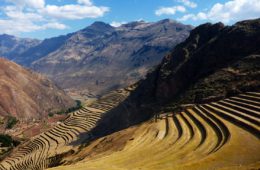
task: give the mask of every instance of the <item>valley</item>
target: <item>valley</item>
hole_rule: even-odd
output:
[[[260,170],[260,24],[260,18],[253,18],[226,25],[221,22],[204,23],[195,27],[170,19],[149,22],[141,20],[119,24],[96,21],[77,31],[43,39],[21,38],[6,34],[0,35],[0,96],[0,170],[133,170],[235,170]],[[46,9],[54,9],[58,12],[72,8],[96,9],[91,1],[77,1],[76,5],[66,5],[60,9],[52,5],[45,5],[45,0],[40,8],[31,9],[35,4],[25,7],[22,1],[17,6],[24,11],[31,12],[28,16],[21,15],[22,20],[27,17],[39,20],[39,23],[46,22],[43,18],[33,15],[34,11],[47,13]],[[186,8],[179,6],[173,10],[169,8],[156,12],[157,17],[163,12],[185,12]],[[45,29],[54,23],[49,23],[41,30],[45,36]],[[177,1],[184,4],[192,5],[191,1]],[[201,15],[186,15],[193,18],[205,16]],[[65,28],[57,22],[54,27]],[[2,21],[0,12],[0,28]],[[7,11],[14,8],[6,7]],[[10,17],[14,14],[6,13]],[[218,5],[214,9],[222,7]]]
[[[156,22],[151,22],[139,21],[127,23],[119,27],[115,27],[103,22],[95,22],[89,26],[81,30],[65,35],[46,39],[28,48],[14,57],[13,56],[0,51],[0,56],[3,55],[12,60],[24,66],[46,75],[62,88],[78,99],[81,98],[89,99],[89,96],[99,97],[110,91],[125,87],[130,85],[145,77],[146,73],[158,64],[167,52],[179,43],[185,40],[188,36],[192,26],[182,24],[170,19],[167,19]],[[14,42],[13,46],[18,45]]]

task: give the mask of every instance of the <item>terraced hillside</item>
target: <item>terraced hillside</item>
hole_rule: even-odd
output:
[[[118,90],[110,93],[99,100],[85,107],[78,111],[72,113],[61,123],[56,126],[50,130],[43,133],[33,138],[28,142],[17,148],[13,151],[9,157],[8,157],[0,163],[0,170],[25,170],[30,169],[37,170],[44,169],[50,166],[57,164],[59,157],[66,154],[73,152],[72,148],[76,147],[78,143],[79,144],[84,140],[91,138],[89,131],[95,127],[99,119],[107,112],[116,106],[125,99],[131,89],[130,88],[123,90]]]
[[[260,92],[250,92],[237,96],[207,104],[195,105],[179,113],[171,113],[163,114],[156,118],[137,126],[133,127],[127,129],[102,138],[95,141],[82,151],[76,155],[69,157],[68,160],[77,160],[85,157],[84,160],[74,165],[57,167],[52,170],[60,170],[66,169],[75,170],[110,170],[143,169],[156,170],[161,169],[165,170],[202,169],[260,169],[260,163]],[[120,143],[125,143],[124,148],[114,150],[113,143],[119,147]]]

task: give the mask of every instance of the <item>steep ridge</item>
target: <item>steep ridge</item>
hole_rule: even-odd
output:
[[[21,60],[25,60],[30,67],[39,72],[46,74],[63,88],[77,91],[81,91],[85,90],[98,95],[103,94],[112,90],[128,86],[146,75],[147,71],[159,63],[165,54],[177,44],[183,41],[187,38],[192,27],[187,25],[182,24],[172,20],[163,20],[158,22],[152,23],[142,21],[125,24],[119,27],[113,27],[108,24],[101,22],[96,22],[82,30],[65,36],[51,39],[43,41],[40,45],[29,50],[20,57]],[[34,61],[27,62],[26,56],[30,56]],[[50,49],[48,44],[52,44]],[[37,54],[42,56],[35,56]]]
[[[259,163],[260,159],[259,151],[260,147],[260,92],[250,92],[215,102],[195,106],[178,113],[171,112],[162,114],[158,117],[154,118],[149,121],[133,127],[132,130],[127,129],[99,139],[93,142],[81,151],[65,159],[69,162],[76,162],[82,160],[78,163],[73,165],[54,168],[52,170],[69,169],[73,170],[118,169],[122,170],[127,169],[170,169],[168,170],[177,169],[251,169],[258,169],[260,165]],[[125,145],[117,150],[113,150],[112,143],[118,144],[123,143]]]
[[[67,154],[74,153],[73,149],[77,149],[84,140],[89,140],[92,138],[91,131],[96,125],[101,118],[114,107],[124,100],[132,89],[130,86],[130,88],[122,90],[111,92],[97,101],[79,110],[68,115],[68,116],[64,121],[53,128],[33,138],[12,151],[11,155],[2,161],[0,165],[0,170],[15,169],[42,169],[53,166],[59,164],[59,158]]]
[[[25,120],[39,119],[47,116],[51,112],[56,112],[61,110],[65,110],[76,105],[75,102],[54,84],[49,80],[45,77],[39,74],[33,73],[32,71],[24,69],[24,68],[12,62],[2,58],[0,58],[0,115],[5,117],[8,116],[13,116],[20,120],[22,119]]]
[[[216,100],[247,91],[257,91],[260,86],[259,74],[260,50],[258,45],[260,42],[260,19],[239,22],[231,26],[225,26],[221,23],[213,24],[204,24],[199,26],[192,30],[188,39],[175,47],[171,54],[166,56],[156,70],[148,74],[146,79],[139,82],[138,88],[132,96],[134,101],[139,105],[149,105],[150,102],[156,105],[163,105],[168,104],[173,107],[180,106],[181,104],[200,103]]]
[[[179,112],[183,110],[183,106],[206,103],[230,97],[248,91],[258,91],[260,87],[260,50],[257,44],[260,43],[260,19],[243,21],[231,26],[225,26],[221,23],[213,24],[204,24],[199,26],[192,30],[190,36],[182,43],[176,46],[170,54],[165,56],[161,64],[153,71],[147,74],[146,78],[136,83],[136,88],[127,99],[126,105],[128,112],[121,112],[117,114],[117,119],[109,118],[100,124],[97,134],[107,134],[122,129],[149,119],[156,113],[163,111]]]

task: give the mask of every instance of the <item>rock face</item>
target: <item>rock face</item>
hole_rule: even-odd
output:
[[[68,108],[74,106],[74,101],[69,97],[61,90],[49,80],[43,76],[39,74],[37,74],[25,69],[18,65],[5,59],[0,58],[0,116],[13,116],[19,119],[23,119],[27,120],[35,118],[42,118],[48,115],[49,112],[53,112]]]
[[[166,56],[156,70],[148,75],[146,80],[141,81],[136,93],[141,100],[152,99],[162,103],[169,102],[178,102],[175,104],[188,103],[200,103],[209,99],[220,98],[245,91],[258,91],[260,83],[259,75],[260,49],[260,19],[252,20],[239,22],[232,26],[225,26],[221,23],[213,24],[204,24],[192,30],[188,39],[184,42],[175,47],[172,53]],[[142,98],[139,96],[145,96]]]
[[[64,89],[88,90],[96,94],[101,94],[117,88],[131,84],[144,77],[149,69],[158,64],[166,53],[177,44],[183,41],[187,38],[192,27],[178,23],[169,19],[153,23],[147,23],[142,21],[129,23],[118,27],[113,27],[108,24],[101,22],[95,22],[90,26],[77,32],[67,35],[44,40],[38,45],[31,48],[19,56],[15,58],[15,61],[23,65],[28,66],[39,72],[44,73]]]
[[[0,35],[0,56],[3,56],[11,60],[12,60],[26,51],[31,48],[38,45],[41,41],[33,39],[21,38],[20,38],[13,36],[5,34],[1,34],[3,35]]]
[[[260,44],[260,19],[240,22],[232,26],[225,26],[221,23],[213,24],[204,24],[192,30],[188,39],[184,42],[176,46],[170,54],[165,56],[161,64],[152,72],[147,75],[145,79],[135,84],[136,88],[125,101],[121,105],[121,107],[114,108],[114,114],[109,115],[107,119],[103,119],[97,129],[97,134],[108,133],[139,123],[150,118],[156,113],[171,112],[175,113],[183,110],[183,108],[190,107],[194,104],[208,103],[239,94],[252,91],[259,92],[260,86],[260,48],[258,44]]]

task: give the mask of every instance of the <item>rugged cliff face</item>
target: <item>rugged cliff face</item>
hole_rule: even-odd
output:
[[[62,110],[72,107],[75,105],[74,101],[61,90],[58,87],[45,77],[39,74],[34,73],[29,70],[27,70],[20,66],[14,63],[0,57],[0,116],[13,116],[19,119],[30,120],[34,118],[40,119],[39,118],[47,117],[48,113]]]
[[[97,134],[101,134],[105,131],[107,132],[126,127],[132,124],[138,123],[151,117],[154,113],[167,112],[176,112],[182,109],[183,105],[188,104],[201,103],[214,101],[240,93],[250,91],[259,91],[260,83],[260,49],[258,44],[260,44],[260,19],[247,21],[240,22],[232,26],[225,26],[221,23],[213,24],[206,24],[199,26],[192,31],[190,37],[184,42],[176,46],[170,54],[165,56],[161,64],[152,72],[147,75],[146,79],[140,81],[136,84],[136,88],[126,100],[119,107],[115,108],[100,125],[97,129]]]
[[[166,56],[156,70],[148,75],[146,80],[140,82],[139,88],[137,90],[138,96],[144,96],[151,101],[151,97],[155,101],[165,103],[174,101],[190,103],[199,103],[211,98],[218,98],[248,90],[257,90],[259,87],[259,63],[260,49],[258,44],[260,43],[260,19],[256,20],[246,21],[239,22],[232,26],[225,26],[221,23],[213,24],[206,24],[199,26],[192,31],[189,38],[184,42],[178,45],[170,54]]]

